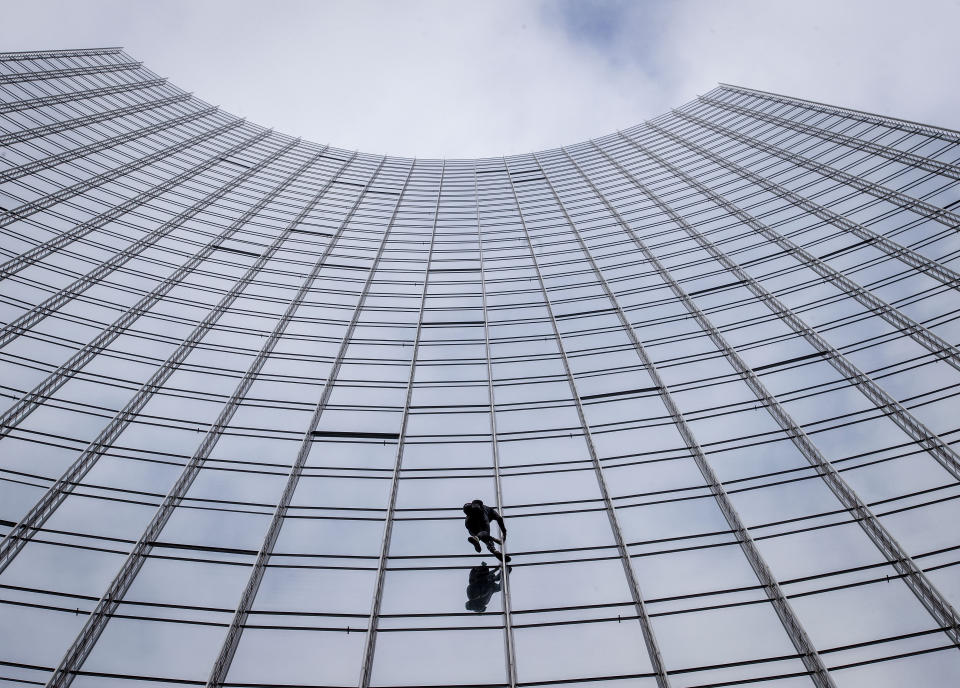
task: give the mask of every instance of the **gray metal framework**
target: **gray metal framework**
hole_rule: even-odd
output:
[[[360,688],[368,688],[371,682],[387,563],[389,555],[394,523],[398,490],[411,405],[411,401],[423,326],[423,315],[428,291],[431,261],[433,257],[443,184],[446,167],[444,162],[441,171],[431,229],[429,248],[423,270],[423,283],[404,401],[397,442],[397,450],[391,477],[391,484],[377,568],[376,579],[365,641],[364,656],[358,684]],[[371,271],[370,282],[385,246],[386,237],[392,227],[406,187],[406,182],[398,199],[397,206],[384,234],[384,242],[380,245],[374,267]],[[359,308],[350,324],[354,326],[359,314]],[[348,345],[345,338],[342,350]]]
[[[0,344],[5,344],[48,317],[64,304],[72,300],[145,249],[252,176],[251,170],[237,175],[183,212],[115,254],[91,271],[57,292],[4,328],[0,334]],[[241,225],[237,224],[208,243],[202,255],[194,256],[124,314],[110,327],[104,330],[97,338],[75,354],[42,384],[4,413],[0,432],[7,432],[36,408],[37,404],[51,393],[72,374],[160,298],[180,279],[195,267],[226,238]],[[242,150],[266,137],[265,131],[236,145],[235,150]],[[293,146],[289,146],[266,157],[267,162],[274,160]]]
[[[907,151],[861,139],[789,119],[753,110],[712,98],[700,96],[697,101],[728,111],[752,117],[760,121],[812,136],[856,150],[861,151],[896,162],[902,162],[909,166],[954,179],[960,179],[960,167],[954,164],[921,156]]]
[[[474,160],[426,160],[364,154],[284,136],[221,111],[161,78],[119,48],[0,53],[0,419],[0,683],[16,686],[157,685],[485,688],[556,686],[912,685],[936,688],[960,674],[958,595],[960,484],[956,400],[960,394],[960,252],[960,132],[728,84],[635,128],[555,150]],[[485,609],[497,588],[477,591],[473,550],[464,546],[460,507],[481,486],[509,522],[511,566],[500,569],[499,609]]]
[[[936,206],[880,184],[856,176],[831,166],[820,164],[803,156],[718,125],[709,122],[683,111],[677,110],[677,116],[728,136],[733,139],[797,165],[799,167],[813,171],[869,194],[880,200],[888,200],[895,204],[951,227],[956,227],[960,222],[960,215],[945,208]]]
[[[873,114],[854,109],[835,106],[804,99],[792,97],[730,84],[720,84],[721,89],[752,95],[768,101],[791,105],[800,106],[813,111],[844,117],[855,121],[881,125],[911,133],[915,133],[950,142],[960,142],[960,132],[955,130],[932,126],[908,120]]]
[[[0,85],[36,81],[40,80],[63,79],[73,77],[108,73],[112,72],[137,70],[143,66],[142,62],[132,62],[110,64],[49,70],[45,71],[5,74],[0,75]]]
[[[12,258],[0,265],[0,280],[8,278],[20,271],[66,246],[154,199],[214,166],[220,158],[227,157],[244,148],[246,141],[238,145],[233,145],[225,148],[220,156],[207,158],[182,173],[163,181],[128,201],[118,204],[90,219],[77,225],[72,229],[35,246]],[[164,150],[165,155],[189,149],[194,145],[208,141],[236,128],[242,122],[232,122],[209,130]],[[151,162],[143,158],[141,162],[145,165]],[[153,161],[163,158],[159,155]]]
[[[647,654],[659,687],[667,688],[671,685],[667,673],[638,581],[632,566],[626,540],[609,491],[601,463],[596,450],[580,396],[544,281],[536,253],[511,173],[509,163],[504,159],[520,222],[526,241],[556,344],[559,351],[570,393],[573,398],[583,435],[594,470],[597,482],[631,595],[643,633]]]
[[[103,453],[120,435],[146,404],[152,394],[175,370],[213,325],[269,256],[280,245],[278,240],[248,271],[235,286],[153,374],[63,474],[0,543],[0,573],[5,568],[71,492],[73,486],[86,475]],[[117,321],[81,350],[3,416],[4,431],[8,432],[32,412],[100,351],[104,349],[132,323],[168,292],[236,231],[263,209],[272,198],[296,178],[295,174],[289,176],[269,194],[265,196],[201,250],[159,284],[153,291],[124,313]],[[203,207],[246,180],[253,172],[245,172],[201,202]],[[258,167],[264,167],[286,154],[298,144],[298,140],[288,143],[260,161]],[[315,156],[298,169],[298,173],[313,163]],[[58,298],[64,300],[69,297],[65,295]]]
[[[167,157],[173,151],[178,150],[182,147],[178,144],[167,149],[143,158],[135,160],[71,185],[53,193],[44,196],[7,211],[7,217],[0,225],[3,226],[16,220],[20,220],[50,208],[74,197],[82,195],[99,186],[124,176],[140,168],[144,165]],[[198,115],[190,115],[189,119],[195,119]],[[213,110],[209,112],[202,114],[210,114]]]
[[[207,680],[207,686],[220,686],[225,681],[251,607],[261,584],[267,562],[271,556],[285,517],[313,444],[313,435],[325,410],[347,348],[350,342],[350,336],[358,320],[378,263],[378,258],[372,266],[352,318],[311,419],[304,433],[296,459],[290,470],[286,483],[255,561],[249,578],[216,661]],[[363,200],[365,192],[376,177],[383,165],[382,160],[337,233],[343,231],[356,209]],[[389,231],[385,233],[377,256],[381,256]],[[415,165],[411,165],[407,180],[412,173]],[[402,195],[398,198],[397,209],[401,203]]]
[[[292,316],[302,301],[303,295],[315,278],[328,252],[324,253],[307,277],[299,293],[299,297],[292,302],[223,408],[215,423],[207,432],[202,443],[164,499],[161,505],[69,649],[47,685],[53,686],[66,686],[70,684],[134,580],[175,508],[179,506],[224,428],[230,421]],[[202,324],[202,333],[198,327],[165,363],[164,375],[167,379],[175,367],[168,364],[174,359],[182,361],[229,307],[262,269],[265,264],[322,197],[336,178],[336,173],[328,182],[246,272],[208,315]],[[144,404],[164,381],[156,375],[141,389]],[[301,169],[308,167],[322,155],[322,151],[310,159]],[[342,171],[354,158],[349,158],[337,171]]]
[[[490,411],[490,432],[496,501],[496,507],[499,513],[504,514],[500,459],[496,414],[496,400],[491,349],[487,291],[484,267],[483,220],[479,197],[479,189],[476,162],[473,166],[474,196],[476,200],[477,236],[479,255],[480,286],[482,303],[484,336],[484,355],[487,374],[487,389]],[[504,612],[504,646],[509,688],[515,688],[517,684],[516,655],[516,645],[514,637],[509,575],[502,575],[501,589]],[[505,557],[509,555],[508,538],[504,538],[500,549]]]
[[[868,242],[894,258],[919,271],[929,275],[949,286],[956,288],[960,287],[960,274],[949,267],[928,258],[916,251],[891,240],[863,225],[852,221],[826,207],[804,198],[786,188],[710,151],[658,126],[651,124],[651,128],[669,139],[687,146],[707,158],[787,200],[814,216],[844,229],[865,242]],[[871,307],[878,308],[879,304],[875,303]],[[869,294],[865,298],[871,298]]]
[[[757,547],[748,529],[744,524],[717,475],[713,470],[700,445],[636,333],[623,310],[614,292],[604,278],[580,232],[570,217],[543,166],[537,158],[538,165],[558,204],[562,209],[591,268],[613,306],[624,330],[628,335],[639,358],[654,384],[678,431],[683,438],[728,524],[737,537],[740,545],[754,572],[761,583],[785,630],[817,686],[821,688],[828,688],[835,685],[823,662]],[[627,225],[572,157],[564,150],[564,155],[594,192],[626,228]]]
[[[207,117],[218,112],[217,107],[208,107],[197,111],[189,113],[143,128],[95,142],[3,171],[0,175],[0,181],[6,182],[59,166],[64,163],[79,159],[88,155],[116,147],[124,143]],[[137,166],[148,165],[169,156],[172,151],[178,150],[187,142],[180,142],[174,146],[169,147],[135,161]],[[243,123],[243,120],[236,120],[226,126],[237,126]]]
[[[192,94],[184,93],[175,95],[155,101],[150,101],[135,105],[126,106],[107,111],[23,130],[15,133],[0,135],[0,145],[9,145],[48,135],[98,123],[141,112],[157,109],[191,100]]]
[[[123,47],[107,47],[103,48],[83,48],[77,49],[55,50],[28,51],[12,53],[4,53],[3,58],[5,62],[14,62],[53,58],[80,57],[111,55],[119,54],[123,52]]]
[[[775,420],[810,463],[818,469],[818,473],[837,498],[859,523],[869,537],[910,587],[921,602],[956,645],[960,648],[960,617],[949,603],[929,581],[917,565],[840,475],[836,469],[761,382],[755,372],[750,368],[710,321],[655,258],[650,253],[650,259],[682,300],[710,337]],[[757,287],[740,268],[730,261],[727,266],[741,279],[754,286],[757,295],[764,294],[766,303],[786,322],[801,332],[819,347],[828,347],[822,340],[784,307]],[[860,386],[869,385],[870,379],[847,362],[843,369],[852,381]],[[672,219],[696,236],[696,231],[664,204],[664,209]],[[939,442],[939,438],[920,435],[916,439],[921,445]],[[832,364],[839,365],[843,357],[831,349],[828,359]]]
[[[144,90],[165,85],[168,80],[161,78],[151,80],[108,86],[77,92],[57,94],[21,101],[5,103],[0,106],[0,113],[4,114],[24,110],[28,110],[60,104],[134,91]]]
[[[882,409],[899,427],[928,451],[954,478],[960,479],[960,456],[945,442],[911,415],[905,408],[778,300],[737,264],[693,227],[678,217],[678,221],[693,238],[774,312],[779,318],[824,355],[824,359],[855,385],[878,409]],[[637,145],[643,152],[775,244],[878,315],[952,367],[960,371],[960,351],[897,310],[769,228],[751,215],[730,203],[647,148]],[[690,144],[691,148],[700,149]]]

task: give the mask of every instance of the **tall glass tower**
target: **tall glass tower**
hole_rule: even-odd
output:
[[[960,132],[725,84],[665,116],[595,140],[521,156],[441,160],[368,155],[295,139],[229,115],[170,84],[117,48],[0,54],[0,309],[0,536],[0,678],[5,686],[575,686],[611,688],[717,686],[947,686],[960,680],[960,413]],[[499,509],[507,521],[511,570],[466,542],[462,506],[475,498]]]

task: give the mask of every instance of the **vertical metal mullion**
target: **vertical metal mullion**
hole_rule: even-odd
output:
[[[830,461],[826,459],[802,429],[761,382],[753,369],[749,367],[713,324],[612,205],[601,195],[604,204],[665,282],[741,378],[764,405],[767,411],[841,503],[907,584],[956,645],[960,642],[960,620],[952,608],[867,506],[840,475]],[[647,187],[637,185],[642,191]]]
[[[119,606],[153,548],[154,543],[175,509],[181,502],[223,430],[231,418],[305,296],[339,235],[332,238],[265,342],[193,455],[186,464],[177,480],[167,493],[136,543],[46,684],[48,688],[64,688],[70,684],[92,650],[109,620]],[[329,189],[341,171],[355,159],[355,153],[339,168],[290,223],[232,290],[231,294],[235,296],[289,236],[294,228],[308,215]],[[152,379],[148,384],[151,392],[157,391],[153,385],[163,384]],[[308,165],[312,164],[326,152],[326,148],[314,156]]]
[[[950,268],[888,238],[800,195],[784,187],[682,137],[653,124],[648,124],[652,129],[672,140],[693,150],[728,170],[791,202],[798,207],[828,223],[836,226],[881,249],[889,256],[898,260],[918,271],[922,272],[955,289],[960,288],[960,274]],[[635,146],[639,145],[632,137],[628,137]]]
[[[956,165],[870,141],[831,131],[823,128],[769,113],[751,110],[745,107],[699,95],[697,101],[723,110],[754,118],[760,121],[854,149],[893,161],[902,163],[956,180],[960,180],[960,168]]]
[[[193,95],[189,93],[182,93],[152,101],[127,105],[122,107],[55,122],[14,132],[0,134],[0,146],[10,145],[25,142],[31,139],[58,133],[85,126],[178,103],[193,100]]]
[[[244,141],[218,153],[213,153],[201,162],[173,177],[167,179],[139,194],[110,208],[90,219],[12,258],[0,265],[0,281],[8,278],[27,267],[48,256],[62,247],[84,236],[172,189],[213,166],[222,159],[247,146],[248,141]],[[187,149],[197,144],[216,137],[239,126],[242,121],[234,121],[190,138],[164,150],[165,153],[173,154]]]
[[[412,161],[390,220],[386,228],[349,324],[342,338],[339,349],[309,423],[304,433],[296,458],[292,464],[283,490],[276,506],[262,544],[252,567],[250,575],[206,684],[208,688],[220,687],[226,679],[238,646],[251,608],[257,593],[287,512],[312,446],[312,434],[319,423],[324,412],[367,296],[416,162]],[[370,186],[385,162],[384,157],[373,175],[360,192],[357,200],[338,232],[342,232],[365,197]]]
[[[669,688],[670,682],[635,573],[630,560],[630,556],[615,509],[607,487],[602,466],[593,443],[591,432],[568,360],[565,348],[540,269],[530,234],[527,228],[519,198],[510,171],[510,167],[504,157],[504,163],[519,217],[545,306],[547,310],[572,397],[574,401],[585,440],[611,528],[634,604],[636,608],[649,659],[659,688]]]
[[[717,90],[737,92],[755,97],[763,100],[801,107],[821,113],[834,115],[861,122],[875,124],[910,133],[921,134],[952,143],[960,143],[960,132],[902,119],[883,116],[853,109],[824,104],[814,101],[780,95],[774,93],[727,84],[720,84]]]
[[[960,224],[960,215],[944,208],[936,206],[885,186],[857,177],[837,168],[827,165],[708,121],[680,110],[672,110],[673,114],[682,119],[692,122],[798,166],[847,185],[881,200],[889,201],[898,206],[953,228]]]
[[[205,259],[221,240],[237,229],[239,225],[233,224],[160,282],[154,289],[129,308],[115,321],[75,353],[52,373],[0,415],[0,439],[8,435],[11,429],[20,422],[89,360],[116,338],[131,323],[163,296],[185,275]],[[154,244],[188,219],[208,206],[253,175],[256,170],[251,169],[235,177],[207,196],[131,244],[93,270],[59,291],[0,330],[0,347],[4,346],[98,282],[108,274]],[[291,148],[293,142],[270,156],[263,164],[268,164]],[[260,133],[237,147],[244,148],[259,141],[266,135]],[[0,572],[4,566],[0,558]]]
[[[139,69],[143,66],[143,62],[130,61],[105,65],[97,65],[49,70],[37,72],[23,72],[7,74],[0,74],[0,85],[78,76],[100,74],[118,71],[130,71]]]
[[[74,354],[70,359],[7,410],[0,419],[0,438],[9,434],[14,428],[101,351],[122,334],[127,327],[149,309],[208,256],[220,243],[240,228],[245,220],[260,209],[259,204],[230,226],[164,280],[152,291],[125,312],[122,316]],[[0,574],[6,568],[65,498],[75,480],[74,476],[85,474],[91,464],[113,440],[132,414],[121,410],[86,448],[58,480],[7,534],[0,543]],[[299,141],[292,141],[269,156],[257,167],[240,176],[252,175],[296,146]],[[224,193],[243,180],[236,178],[226,187],[222,187],[217,193]]]
[[[0,172],[0,183],[4,183],[60,165],[155,133],[210,116],[219,112],[219,108],[210,106],[200,110],[111,137],[16,166]],[[138,165],[127,170],[132,171],[160,159],[165,151],[178,152],[179,142],[161,150],[130,162]],[[219,131],[223,126],[234,127],[244,123],[243,119],[237,119],[211,131]],[[0,218],[0,227],[10,222]],[[12,215],[14,211],[6,211]]]
[[[490,425],[497,508],[499,513],[504,514],[501,482],[495,395],[489,331],[489,325],[482,232],[482,224],[476,165],[475,160],[473,164],[474,182],[474,189],[477,217],[477,231],[480,261],[480,276],[484,329],[485,356],[488,382],[488,396],[490,408]],[[515,688],[517,683],[516,656],[512,618],[512,607],[507,566],[504,561],[501,567],[501,589],[505,620],[504,637],[509,687]],[[507,540],[503,538],[501,549],[505,559],[508,553]]]
[[[435,243],[446,164],[445,159],[442,164],[428,255],[424,267],[424,283],[419,310],[405,399],[401,419],[397,451],[391,482],[391,489],[382,537],[381,548],[378,560],[377,575],[372,601],[359,683],[359,688],[368,688],[371,681],[380,610],[391,541],[397,495],[399,487],[399,476],[402,464],[409,414],[423,322],[423,315],[428,291],[430,270]]]
[[[134,82],[96,88],[82,91],[70,92],[65,92],[23,100],[0,103],[0,115],[23,110],[55,105],[111,95],[146,89],[167,84],[168,80],[165,77],[141,82]]]
[[[786,632],[815,684],[820,688],[831,688],[835,685],[823,661],[756,545],[749,530],[743,522],[725,488],[713,469],[675,400],[622,308],[613,290],[608,284],[580,232],[564,207],[543,165],[537,160],[538,164],[558,203],[598,281],[602,286],[617,314],[623,328],[656,388],[660,397],[692,456],[731,530],[736,534],[739,545],[779,618]],[[560,148],[562,152],[599,198],[603,195],[565,148]]]
[[[642,186],[634,176],[626,175],[712,256],[744,283],[747,288],[779,318],[822,354],[826,361],[923,448],[956,479],[960,481],[960,456],[934,432],[928,428],[827,341],[762,286],[736,263],[648,189]],[[813,270],[932,353],[938,358],[960,371],[960,351],[819,260],[658,155],[634,141],[634,145],[649,158],[695,189],[727,212],[782,248],[800,262]]]

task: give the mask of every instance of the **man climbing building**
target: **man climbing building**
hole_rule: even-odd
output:
[[[502,555],[497,549],[495,543],[502,544],[502,540],[492,536],[490,532],[491,520],[495,520],[499,525],[502,538],[506,539],[507,531],[503,519],[495,509],[485,505],[479,498],[463,505],[463,510],[466,515],[465,526],[470,534],[467,539],[474,547],[477,552],[481,552],[480,541],[484,542],[491,553],[501,561],[509,562],[511,557]]]

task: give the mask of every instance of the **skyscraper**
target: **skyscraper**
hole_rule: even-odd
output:
[[[426,160],[363,154],[292,138],[221,112],[112,49],[0,54],[2,294],[0,473],[0,673],[5,685],[588,686],[943,686],[960,677],[960,461],[958,457],[960,132],[724,84],[667,115],[614,134],[553,150],[499,158]],[[477,498],[503,511],[511,571],[466,543],[461,504]]]

